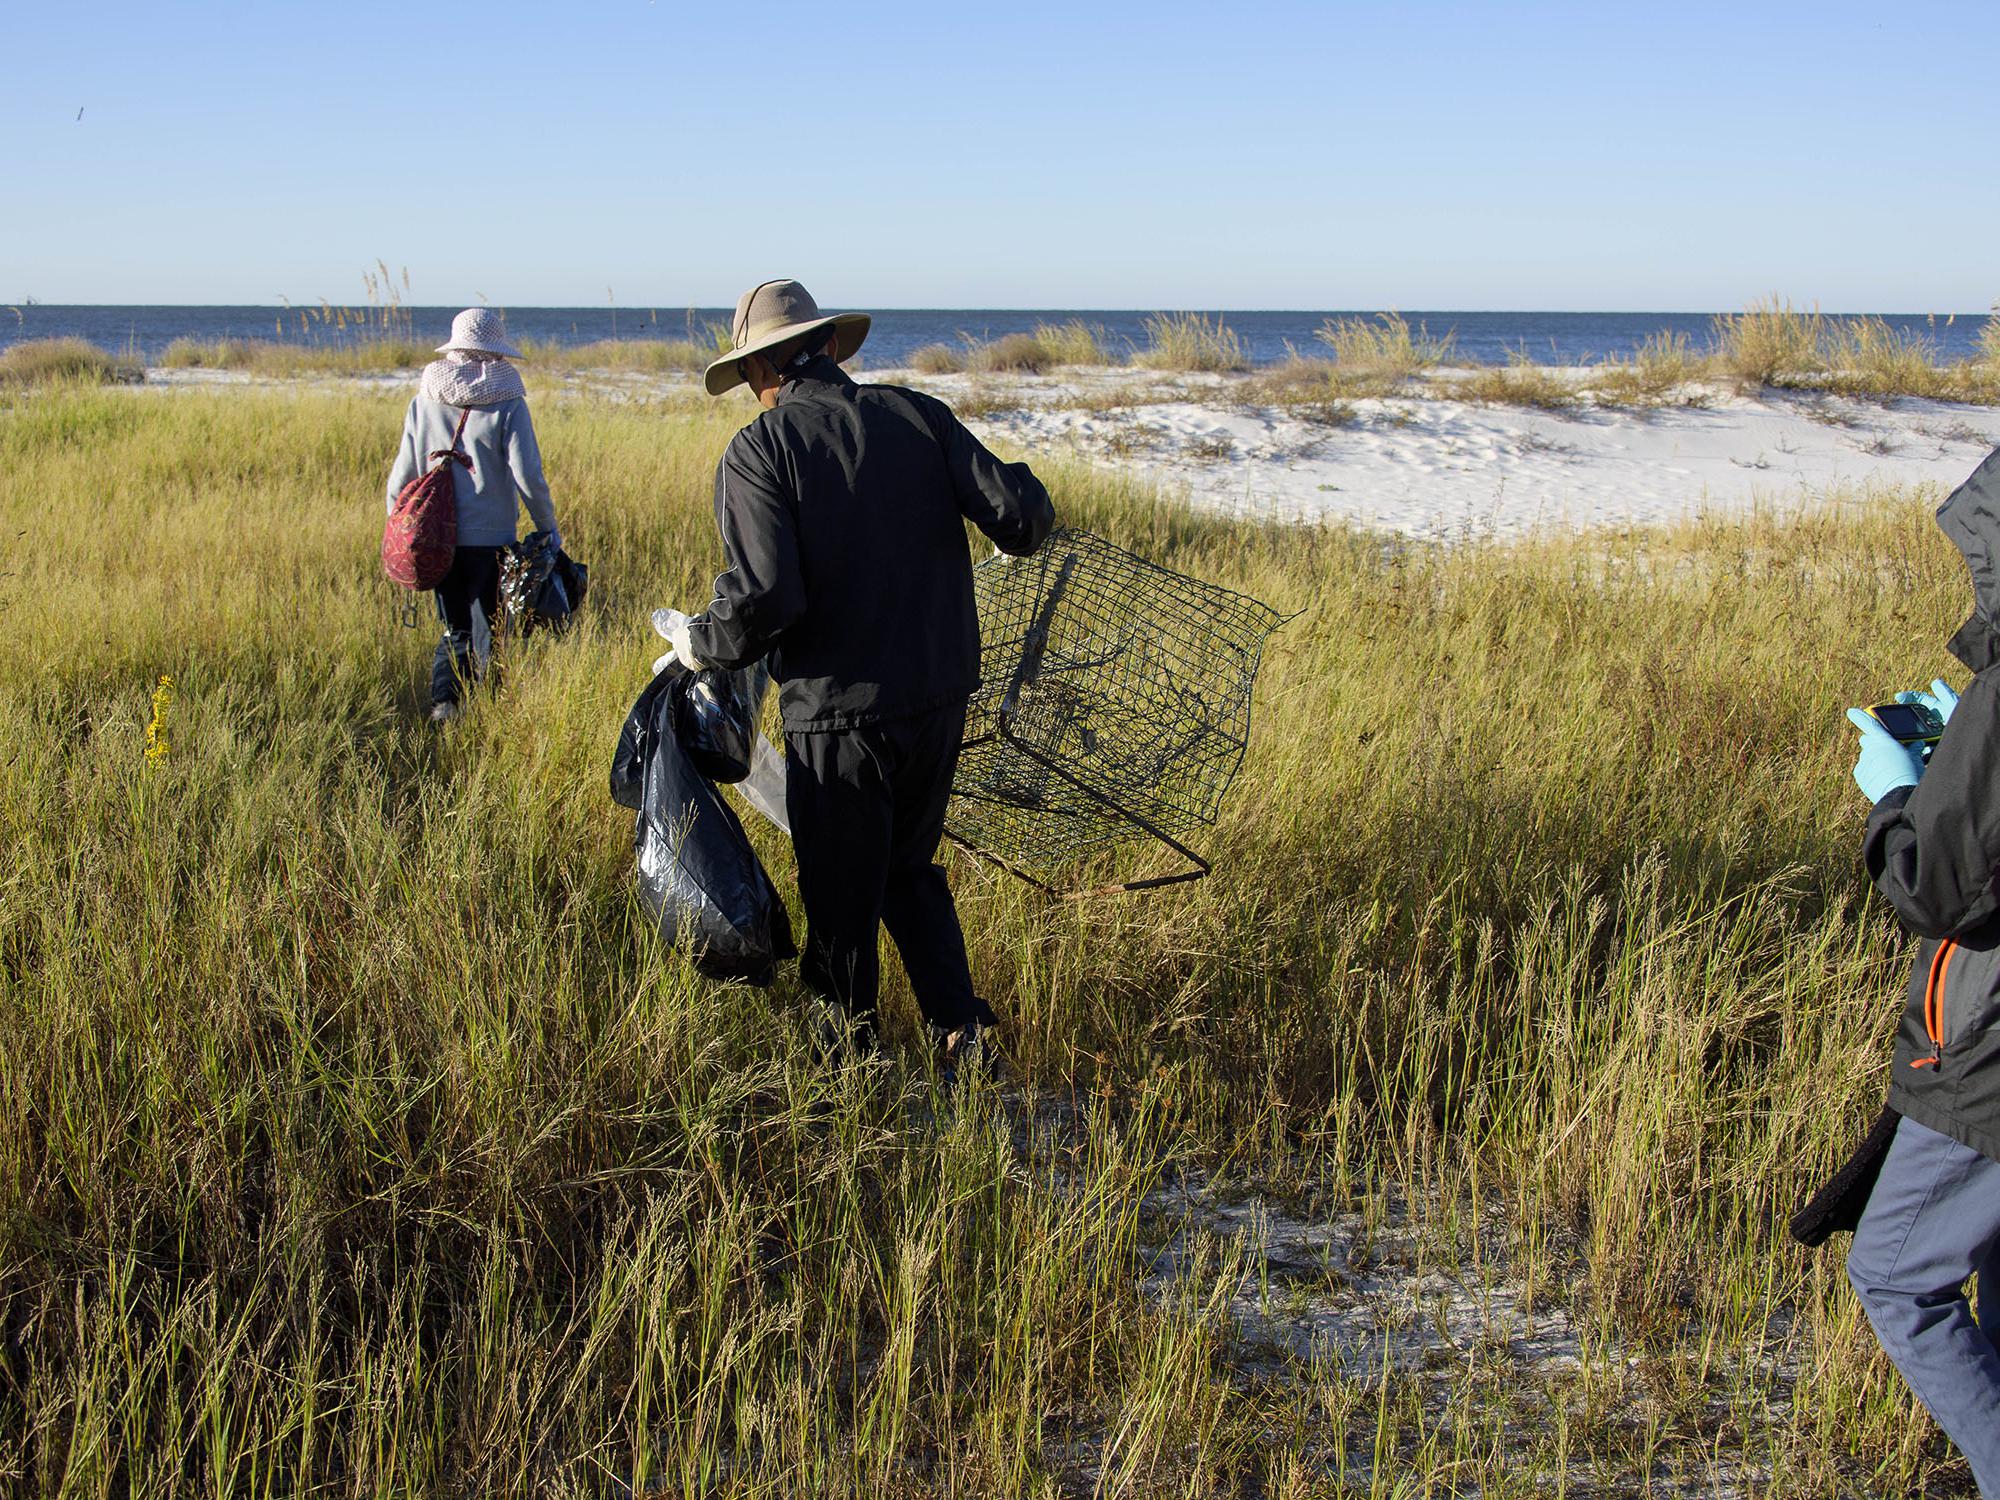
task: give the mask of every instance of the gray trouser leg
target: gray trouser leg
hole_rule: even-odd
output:
[[[2000,1354],[1988,1330],[2000,1331],[2000,1274],[1989,1284],[1987,1269],[2000,1273],[2000,1163],[1906,1117],[1901,1123],[1853,1240],[1847,1272],[1886,1353],[1969,1463],[1983,1494],[2000,1500]],[[1975,1321],[1966,1294],[1966,1282],[1977,1275],[1987,1327]]]

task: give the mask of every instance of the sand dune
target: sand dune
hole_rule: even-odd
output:
[[[1563,412],[1432,399],[1357,400],[1332,413],[1339,425],[1243,400],[1248,384],[1240,378],[1188,376],[1135,389],[1130,373],[1002,378],[940,377],[916,381],[944,396],[1010,403],[973,420],[986,437],[1141,469],[1181,489],[1193,504],[1294,519],[1331,518],[1423,539],[1519,534],[1539,528],[1622,526],[1817,499],[1837,486],[1921,482],[1954,485],[2000,440],[2000,410],[1915,400],[1880,403],[1821,396],[1702,394],[1708,405],[1642,410],[1582,407]],[[1105,405],[1124,393],[1132,404]]]

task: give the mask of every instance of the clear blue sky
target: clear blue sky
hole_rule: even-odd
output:
[[[26,1],[8,12],[0,109],[0,302],[360,301],[360,271],[379,257],[410,272],[415,302],[530,304],[718,305],[768,275],[799,275],[830,305],[1714,310],[1775,290],[1831,310],[1981,311],[2000,295],[1998,4],[1977,3],[1470,3],[1240,3],[704,4],[633,0],[467,5]]]

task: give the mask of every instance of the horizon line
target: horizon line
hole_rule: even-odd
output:
[[[900,305],[872,303],[852,309],[890,313],[1013,313],[1024,312],[1134,314],[1169,312],[1229,314],[1424,313],[1530,314],[1649,316],[1709,316],[1750,311],[1748,304],[1734,308],[1495,306],[1426,307],[1409,304],[1382,304],[1378,306],[1264,306],[1174,303],[1103,306],[1051,303],[935,305]],[[647,302],[613,303],[507,302],[479,299],[400,303],[405,310],[490,306],[503,311],[510,308],[598,312],[672,309],[693,312],[730,312],[730,307],[720,303]],[[51,309],[95,308],[106,309],[221,308],[284,312],[316,310],[320,301],[269,302],[162,301],[140,302],[57,302],[26,298],[16,302],[0,302],[0,309],[46,308]],[[1971,309],[1924,309],[1836,308],[1809,302],[1788,304],[1796,311],[1834,316],[1885,316],[1919,318],[2000,316],[2000,305]],[[350,309],[364,304],[327,300],[326,305]]]

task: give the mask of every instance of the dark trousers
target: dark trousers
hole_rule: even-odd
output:
[[[918,716],[850,730],[787,734],[787,805],[807,926],[800,976],[817,994],[845,1005],[856,1022],[873,1021],[879,992],[878,928],[885,924],[903,961],[917,1002],[928,1022],[951,1028],[994,1018],[973,992],[961,927],[944,872],[935,862],[966,719],[963,704]]]
[[[491,628],[498,604],[501,546],[464,546],[456,548],[451,566],[434,591],[443,634],[434,657],[431,676],[431,700],[434,705],[459,701],[465,688],[482,678],[491,652]]]

